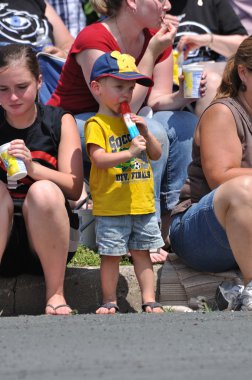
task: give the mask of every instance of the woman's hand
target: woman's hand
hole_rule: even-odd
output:
[[[31,172],[33,163],[32,160],[31,152],[30,151],[25,144],[23,140],[19,139],[15,139],[10,142],[10,146],[8,149],[8,153],[13,156],[20,159],[25,163],[28,175],[29,175],[29,172]]]
[[[204,70],[201,77],[200,86],[200,97],[204,97],[206,95],[207,87],[207,74]]]
[[[200,90],[200,97],[204,97],[206,95],[207,87],[207,76],[206,72],[203,72],[201,78],[200,83],[200,87],[199,92]],[[184,76],[182,75],[181,74],[178,78],[179,82],[179,93],[183,98],[184,96]],[[199,100],[196,98],[187,98],[187,99],[190,103]]]
[[[197,35],[183,35],[180,39],[177,45],[178,52],[179,51],[184,51],[184,55],[185,59],[187,58],[190,51],[193,50],[201,48],[199,47],[208,46],[211,42],[211,34],[199,34]]]
[[[174,40],[177,30],[176,26],[175,28],[171,23],[165,24],[164,22],[161,27],[157,33],[151,38],[148,45],[148,49],[150,49],[155,59],[168,47],[173,45]]]
[[[179,18],[176,16],[172,15],[168,13],[167,12],[163,18],[163,24],[167,25],[170,24],[171,24],[177,29],[179,25]]]

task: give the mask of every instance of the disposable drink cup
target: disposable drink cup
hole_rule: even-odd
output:
[[[11,180],[16,181],[25,177],[27,174],[26,166],[22,160],[13,156],[8,153],[8,149],[11,143],[7,143],[0,146],[0,155],[6,169],[8,177]]]
[[[199,98],[200,96],[200,83],[203,71],[203,67],[198,65],[184,65],[182,69],[184,77],[184,97],[187,98]]]

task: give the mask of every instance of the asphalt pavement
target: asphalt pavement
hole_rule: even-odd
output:
[[[244,378],[250,378],[252,371],[251,365],[252,339],[252,313],[246,312],[211,312],[207,313],[196,312],[192,313],[166,313],[160,315],[137,313],[119,314],[111,316],[99,316],[92,314],[85,314],[68,317],[36,316],[2,317],[0,321],[0,380],[16,380],[20,379],[31,380],[57,379],[64,380],[94,379],[101,380],[129,379],[138,380],[146,379],[201,380],[215,379],[220,380]]]

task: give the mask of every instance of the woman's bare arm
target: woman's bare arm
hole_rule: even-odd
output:
[[[245,175],[252,175],[252,168],[241,168],[242,152],[242,146],[238,136],[234,118],[229,108],[222,104],[214,104],[204,113],[201,119],[196,132],[196,143],[200,144],[201,155],[201,159],[203,170],[210,188],[214,189],[221,184],[235,177]]]

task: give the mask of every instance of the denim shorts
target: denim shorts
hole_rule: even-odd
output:
[[[213,205],[214,196],[216,189],[202,198],[199,202],[194,204],[183,213],[177,214],[173,216],[170,231],[170,238],[173,251],[189,266],[199,271],[212,272],[221,272],[238,268],[228,241],[227,236],[225,231],[216,218]]]
[[[153,212],[152,214],[140,215],[110,216],[96,216],[96,242],[98,247],[98,251],[101,255],[122,256],[128,253],[129,250],[148,250],[162,247],[164,244],[160,231],[156,216]]]

